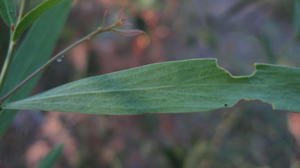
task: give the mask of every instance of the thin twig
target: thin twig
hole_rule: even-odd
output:
[[[15,31],[15,25],[11,25],[9,45],[7,53],[4,64],[3,65],[0,75],[0,88],[1,88],[3,84],[6,77],[7,71],[9,66],[10,66],[12,60],[13,60],[15,45],[16,47],[16,43],[13,39],[13,38]],[[21,21],[25,6],[25,0],[22,0],[18,16],[16,25],[18,25],[20,21]]]
[[[68,51],[82,43],[91,39],[97,35],[102,33],[105,32],[112,31],[116,28],[121,26],[124,24],[121,22],[117,22],[117,23],[105,28],[100,27],[91,33],[87,35],[81,39],[72,44],[57,54],[53,57],[47,62],[36,70],[30,75],[21,82],[15,87],[7,93],[1,98],[0,99],[0,104],[1,104],[8,98],[13,94],[20,88],[23,86],[40,73],[44,71],[44,70],[58,59],[59,59],[65,55]]]
[[[21,20],[24,12],[26,0],[21,0],[20,9],[19,8],[18,20],[17,18],[18,22],[18,24]]]
[[[0,88],[1,88],[4,82],[4,78],[6,77],[6,73],[11,62],[13,56],[13,52],[15,44],[15,43],[12,39],[11,37],[11,40],[10,40],[8,49],[5,61],[2,68],[0,76]],[[13,34],[13,33],[14,32],[10,33]],[[12,35],[11,36],[12,38]]]

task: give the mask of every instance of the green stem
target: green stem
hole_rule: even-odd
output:
[[[16,23],[19,23],[23,15],[25,7],[26,0],[21,0],[21,4],[20,7],[17,21],[19,21]]]
[[[101,27],[97,29],[91,33],[87,35],[81,39],[72,44],[57,54],[53,57],[47,62],[36,70],[30,75],[21,82],[15,87],[3,96],[0,100],[0,104],[2,103],[19,89],[40,73],[44,71],[44,70],[58,59],[59,59],[65,55],[68,51],[82,43],[89,40],[97,35],[102,33],[105,32],[112,31],[117,27],[121,26],[121,25],[117,23],[110,26],[111,27],[103,28]]]
[[[16,43],[12,40],[13,34],[12,36],[13,32],[12,31],[11,35],[11,39],[10,40],[8,49],[5,61],[3,65],[3,66],[0,76],[0,88],[2,88],[2,87],[6,73],[13,57],[13,52],[15,44]]]
[[[13,58],[14,54],[13,54],[16,43],[12,38],[15,32],[15,25],[12,25],[11,28],[10,38],[9,45],[7,53],[4,64],[3,65],[0,75],[0,89],[2,88],[7,72],[9,66]],[[21,3],[16,25],[19,24],[20,21],[22,17],[24,11],[25,5],[25,1],[27,0],[22,0]]]

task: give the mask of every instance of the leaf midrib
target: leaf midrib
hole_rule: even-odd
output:
[[[109,90],[90,91],[80,92],[76,92],[64,94],[59,94],[52,96],[38,95],[37,97],[33,97],[29,99],[26,99],[31,101],[34,100],[39,100],[55,98],[68,96],[76,96],[94,94],[103,94],[121,92],[125,92],[144,91],[153,90],[169,88],[176,88],[191,87],[210,86],[225,86],[236,87],[236,85],[241,86],[245,86],[253,88],[259,88],[270,87],[270,85],[262,84],[235,84],[229,83],[231,84],[196,84],[176,85],[170,85],[155,87],[140,88],[128,89]],[[272,85],[272,88],[287,85],[285,84],[279,84],[277,85]]]

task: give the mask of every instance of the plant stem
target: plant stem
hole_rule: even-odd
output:
[[[13,34],[12,36],[13,32],[12,31],[11,35],[11,39],[10,40],[8,49],[5,61],[3,65],[2,70],[0,76],[0,88],[2,87],[4,80],[4,79],[6,75],[7,70],[11,62],[13,56],[13,52],[15,44],[16,43],[12,40]]]
[[[5,79],[7,72],[9,66],[13,58],[13,54],[16,43],[12,38],[15,32],[15,25],[12,25],[11,27],[11,31],[10,36],[9,45],[7,53],[4,64],[3,65],[0,76],[0,89],[1,89]],[[16,25],[19,24],[20,21],[22,17],[24,11],[25,5],[25,1],[27,0],[22,0],[21,3]]]
[[[20,9],[19,10],[18,19],[17,19],[19,23],[21,19],[24,12],[26,0],[21,0]]]
[[[37,69],[30,75],[27,77],[15,87],[3,96],[0,100],[0,104],[1,104],[8,98],[13,94],[20,88],[23,86],[40,73],[42,72],[53,63],[58,59],[59,59],[65,55],[68,51],[82,43],[91,39],[97,35],[102,33],[105,32],[112,31],[117,27],[122,26],[121,24],[117,23],[105,28],[100,27],[91,33],[87,35],[81,39],[72,44],[57,54],[53,57],[47,62],[43,65]]]

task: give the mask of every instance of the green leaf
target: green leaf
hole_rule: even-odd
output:
[[[23,17],[16,27],[15,33],[13,35],[13,40],[15,41],[19,39],[22,34],[28,27],[32,25],[32,23],[47,11],[51,8],[63,0],[46,0],[35,8],[33,9],[27,14]],[[52,24],[56,24],[55,22]]]
[[[38,165],[37,168],[52,168],[62,153],[64,147],[63,144],[61,144],[57,146],[50,152],[48,154]]]
[[[8,109],[25,109],[74,112],[94,114],[108,114],[119,115],[153,113],[169,113],[205,111],[232,106],[241,99],[257,99],[273,103],[273,107],[277,109],[284,109],[292,111],[300,111],[300,69],[291,67],[261,64],[256,65],[257,72],[251,76],[237,77],[232,76],[222,68],[218,67],[215,59],[195,59],[189,60],[153,64],[127,70],[81,80],[64,85],[32,97],[22,100],[4,105],[3,108]]]
[[[1,88],[0,95],[3,95],[10,90],[20,82],[26,77],[48,60],[51,54],[58,39],[63,26],[66,20],[71,4],[71,0],[65,0],[46,13],[40,18],[37,21],[32,27],[19,48],[18,49],[10,66],[7,73],[7,77],[4,83],[3,88]],[[7,128],[14,118],[17,112],[13,110],[5,110],[0,113],[0,136],[2,136]],[[22,88],[7,101],[12,101],[24,98],[30,94],[35,84],[39,77],[34,79]]]
[[[15,24],[17,18],[16,13],[16,8],[14,0],[0,0],[0,14],[5,23],[9,26],[12,26],[10,25]]]
[[[300,0],[294,0],[294,26],[296,37],[300,37]]]

